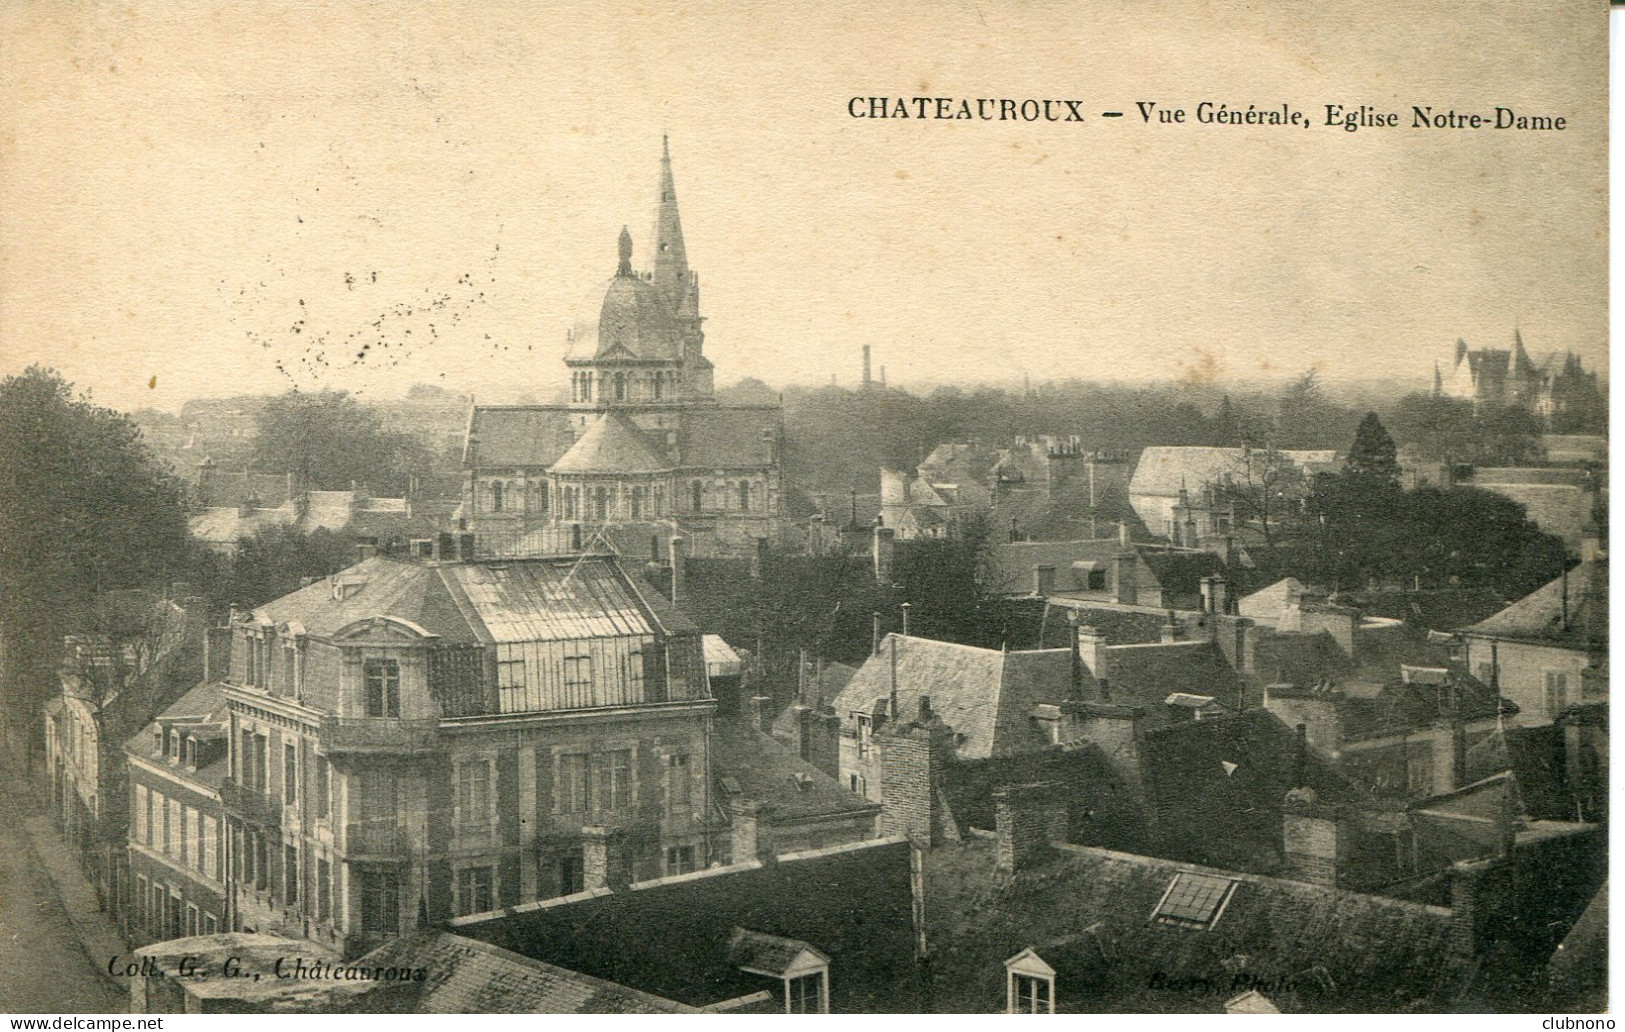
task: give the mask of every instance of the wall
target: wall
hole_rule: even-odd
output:
[[[1581,693],[1581,674],[1590,664],[1590,656],[1584,651],[1502,640],[1492,646],[1489,640],[1469,636],[1467,640],[1466,660],[1470,672],[1487,684],[1492,682],[1489,673],[1493,661],[1501,695],[1512,700],[1520,709],[1513,721],[1524,726],[1550,723],[1563,706],[1549,707],[1546,698],[1545,675],[1548,670],[1566,675],[1566,704],[1583,701]]]

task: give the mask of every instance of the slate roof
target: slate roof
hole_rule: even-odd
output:
[[[551,471],[559,473],[650,473],[670,470],[673,464],[653,450],[644,435],[622,414],[612,411],[605,414],[596,422],[560,457],[552,464]]]
[[[535,960],[491,944],[445,931],[397,939],[354,962],[359,966],[424,968],[427,976],[423,982],[406,985],[381,984],[371,992],[383,1004],[395,1003],[389,997],[411,993],[409,1011],[416,1013],[455,1014],[504,1013],[609,1014],[694,1013],[693,1008],[656,995]]]
[[[297,620],[316,638],[328,637],[358,620],[376,616],[404,618],[448,642],[481,643],[665,634],[697,634],[697,628],[657,592],[637,583],[610,558],[514,560],[500,562],[426,564],[377,555],[336,575],[337,581],[360,586],[338,600],[328,580],[321,580],[255,610],[277,624]]]
[[[1520,641],[1556,647],[1585,650],[1606,649],[1608,639],[1607,560],[1594,560],[1579,564],[1564,577],[1557,578],[1492,616],[1462,629],[1462,634]],[[1565,580],[1568,603],[1568,625],[1563,624]]]
[[[763,805],[762,818],[772,823],[787,823],[820,817],[849,815],[878,810],[878,805],[842,787],[835,779],[812,765],[774,737],[757,730],[748,719],[738,715],[718,718],[714,723],[711,746],[712,778],[718,787],[713,790],[714,798],[727,809],[734,800],[751,800]],[[722,786],[725,779],[732,779],[742,790],[736,797]]]
[[[966,759],[1008,754],[1035,744],[1029,718],[1033,705],[1060,702],[1068,697],[1073,672],[1070,649],[1005,652],[893,633],[882,641],[879,653],[870,657],[836,698],[834,708],[846,720],[854,712],[872,713],[876,700],[890,699],[892,680],[892,656],[895,648],[900,716],[911,717],[918,712],[920,696],[929,696],[932,710],[956,735],[957,755]]]
[[[1145,707],[1149,725],[1165,723],[1171,719],[1165,701],[1169,694],[1181,692],[1212,697],[1228,710],[1241,709],[1243,683],[1215,642],[1203,639],[1164,643],[1107,647],[1110,667],[1106,690],[1091,680],[1084,684],[1084,697],[1092,701]]]
[[[1132,495],[1177,497],[1182,485],[1191,492],[1197,492],[1204,484],[1223,480],[1227,475],[1238,480],[1246,477],[1248,464],[1242,448],[1171,446],[1154,446],[1143,449],[1131,480],[1129,490]],[[1330,468],[1338,462],[1338,453],[1334,450],[1280,450],[1279,454],[1307,472]],[[1254,449],[1252,454],[1256,457],[1266,454],[1262,449]]]
[[[222,683],[205,681],[194,687],[161,712],[156,718],[127,740],[125,748],[128,753],[163,763],[166,758],[157,743],[156,730],[165,724],[178,726],[201,742],[222,739],[229,734],[229,721]],[[229,755],[221,750],[212,760],[193,771],[181,766],[170,768],[172,776],[197,785],[205,790],[216,791],[229,775]]]
[[[466,446],[463,464],[481,467],[548,467],[564,454],[574,442],[569,409],[564,407],[532,406],[478,406],[472,410],[468,432],[474,443],[472,464]]]
[[[770,464],[773,450],[770,441],[781,437],[782,409],[777,406],[717,406],[685,410],[682,415],[678,449],[684,468],[733,468],[766,466]]]
[[[953,1012],[999,1012],[1005,1002],[1005,960],[1027,947],[1058,941],[1082,942],[1094,956],[1068,979],[1056,978],[1057,1009],[1144,1012],[1219,1012],[1239,988],[1269,986],[1271,997],[1283,1011],[1447,1010],[1470,975],[1449,954],[1450,914],[1444,909],[1301,883],[1080,846],[1060,846],[1048,857],[1004,880],[994,879],[995,841],[974,839],[933,851],[926,856],[929,934],[935,945],[935,1009]],[[1235,891],[1218,921],[1206,930],[1162,923],[1150,919],[1175,875],[1184,871],[1237,880]]]
[[[1013,542],[994,544],[988,550],[987,588],[995,593],[1030,593],[1034,586],[1033,568],[1044,564],[1055,569],[1055,591],[1060,592],[1087,590],[1087,580],[1080,582],[1074,571],[1073,563],[1098,563],[1101,569],[1108,569],[1113,557],[1122,550],[1115,537],[1104,539],[1034,542]]]
[[[742,968],[782,976],[790,969],[796,959],[804,953],[809,952],[827,963],[828,957],[809,944],[800,940],[734,927],[729,941],[730,959]]]

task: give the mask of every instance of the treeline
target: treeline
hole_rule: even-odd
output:
[[[1015,435],[1079,435],[1086,449],[1134,453],[1150,445],[1239,446],[1244,442],[1289,449],[1345,447],[1364,411],[1334,401],[1312,371],[1276,390],[1229,393],[1210,385],[1167,384],[1135,386],[1069,380],[1046,383],[1027,391],[993,387],[942,387],[922,396],[895,389],[856,391],[834,386],[784,390],[788,473],[806,491],[877,491],[880,467],[911,469],[938,444],[956,442],[1008,443]],[[758,394],[754,384],[737,387]]]

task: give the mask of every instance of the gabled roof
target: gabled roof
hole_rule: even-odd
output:
[[[412,994],[410,1012],[444,1014],[514,1013],[593,1014],[693,1013],[695,1009],[656,995],[535,960],[491,944],[444,931],[400,938],[357,960],[356,967],[423,968],[427,977],[420,983],[378,983],[374,994],[379,997]]]
[[[1309,588],[1294,577],[1289,576],[1239,599],[1237,606],[1240,615],[1255,619],[1276,620],[1288,604],[1304,594]]]
[[[473,465],[480,467],[547,467],[556,461],[574,442],[569,409],[562,407],[536,406],[515,406],[473,408],[468,431],[474,442]],[[465,465],[470,465],[465,452]]]
[[[957,1012],[1003,1010],[1005,960],[1029,945],[1087,940],[1093,957],[1090,981],[1056,979],[1057,1010],[1219,1011],[1236,984],[1269,985],[1278,1007],[1296,1011],[1380,1011],[1446,1008],[1471,973],[1450,956],[1448,910],[1303,883],[1078,846],[1056,846],[1051,859],[1016,873],[1008,885],[990,890],[997,843],[974,838],[957,848],[935,850],[926,855],[926,876],[936,904],[931,909],[938,1010]],[[1176,875],[1187,872],[1236,881],[1222,918],[1208,928],[1183,927],[1150,920]]]
[[[683,411],[679,441],[680,458],[685,468],[728,468],[766,466],[772,461],[773,444],[780,436],[782,409],[777,406],[709,406]]]
[[[820,817],[846,816],[879,809],[877,805],[839,785],[836,780],[802,758],[773,736],[757,730],[749,720],[736,715],[715,720],[711,744],[712,776],[721,788],[713,793],[718,803],[728,810],[736,801],[750,801],[762,804],[762,819],[769,823],[786,823]],[[741,789],[736,796],[723,780],[729,779]]]
[[[1608,640],[1607,563],[1605,559],[1585,562],[1485,620],[1462,629],[1463,634],[1516,640],[1556,647],[1587,650],[1606,649]],[[1564,622],[1566,596],[1568,621]]]
[[[956,734],[957,754],[966,759],[1008,754],[1034,744],[1029,718],[1033,705],[1060,702],[1068,697],[1072,675],[1071,651],[1064,649],[1007,652],[895,634],[890,634],[836,698],[834,709],[845,717],[854,712],[872,713],[875,701],[889,699],[892,688],[892,661],[895,650],[899,716],[911,716],[918,712],[920,696],[929,696],[931,709]]]
[[[783,977],[795,967],[798,961],[805,957],[828,965],[829,957],[807,943],[797,939],[757,932],[735,927],[732,931],[729,943],[730,959],[743,969],[751,972]]]
[[[1227,710],[1240,710],[1242,682],[1216,643],[1204,639],[1139,645],[1107,646],[1110,668],[1106,690],[1093,682],[1085,685],[1085,697],[1093,701],[1144,707],[1150,724],[1165,723],[1170,719],[1165,701],[1170,694],[1179,692],[1212,697]]]
[[[1227,477],[1238,480],[1245,480],[1250,462],[1247,452],[1240,448],[1167,446],[1153,446],[1143,450],[1130,482],[1130,494],[1144,496],[1177,497],[1182,488],[1196,493],[1205,483],[1222,481]],[[1278,454],[1306,472],[1329,468],[1337,463],[1336,450],[1279,450]],[[1259,460],[1267,453],[1262,449],[1252,449],[1252,461]]]
[[[655,451],[639,429],[618,411],[604,413],[552,466],[551,471],[558,473],[650,473],[670,470],[673,464]]]

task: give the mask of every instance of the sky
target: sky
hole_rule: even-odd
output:
[[[1606,374],[1606,12],[1595,2],[1460,4],[986,3],[790,4],[212,3],[76,4],[15,0],[0,12],[0,375],[52,365],[105,405],[175,409],[190,397],[331,387],[381,399],[432,382],[493,402],[551,395],[564,381],[565,331],[597,309],[625,225],[646,268],[662,133],[669,136],[685,235],[719,384],[751,375],[775,385],[857,381],[865,343],[896,385],[1051,378],[1249,380],[1318,370],[1325,379],[1405,377],[1424,389],[1455,344],[1508,347],[1516,326],[1532,352],[1569,349]],[[1079,100],[1083,123],[852,119],[852,96]],[[1564,116],[1563,132],[1410,129],[1411,106]],[[1310,128],[1194,124],[1198,102],[1303,110]],[[1327,103],[1400,113],[1402,128],[1347,131],[1322,125]],[[1187,110],[1186,124],[1144,123],[1138,101]]]

